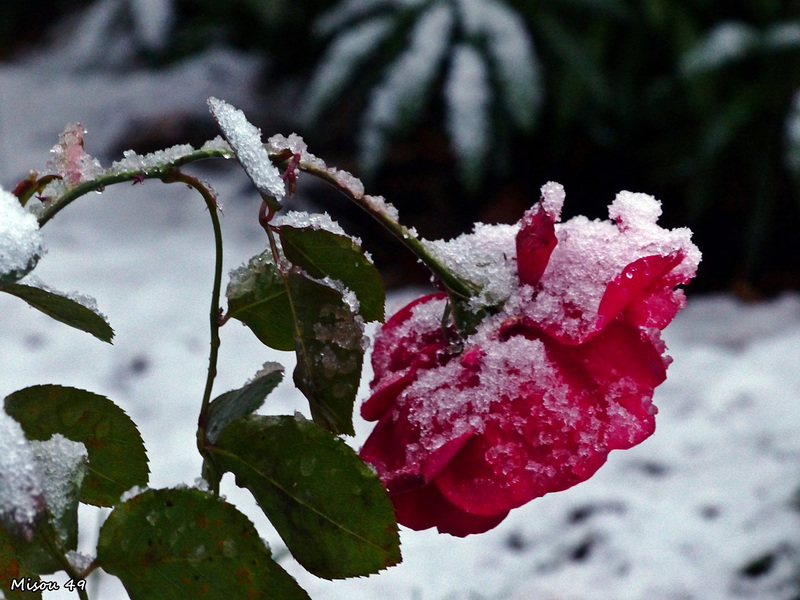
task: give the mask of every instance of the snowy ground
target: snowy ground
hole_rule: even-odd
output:
[[[799,596],[795,584],[800,576],[800,435],[800,296],[787,296],[765,304],[743,305],[727,297],[694,298],[665,334],[675,361],[655,400],[660,409],[657,434],[634,450],[612,453],[608,464],[586,484],[529,503],[488,534],[459,539],[427,532],[402,531],[404,563],[375,577],[331,583],[309,576],[287,557],[283,563],[315,600],[370,598],[391,600],[719,600],[734,598],[789,600]],[[77,202],[44,228],[49,252],[35,272],[47,283],[65,291],[76,290],[95,296],[118,334],[113,347],[47,319],[9,295],[0,296],[0,397],[29,384],[52,383],[75,386],[110,396],[140,425],[151,460],[153,488],[193,482],[201,466],[194,447],[194,424],[204,381],[208,346],[206,326],[213,256],[211,229],[203,203],[184,188],[149,182],[142,186],[114,188]],[[218,51],[162,73],[133,72],[122,75],[71,72],[56,49],[17,65],[0,65],[0,185],[9,188],[32,168],[41,168],[65,123],[79,120],[88,128],[87,151],[101,156],[132,119],[174,111],[203,115],[206,96],[215,95],[247,108],[247,91],[257,63],[249,58]],[[256,222],[257,199],[234,164],[203,172],[218,192],[225,209],[226,272],[262,250],[265,242]],[[244,328],[233,322],[224,327],[217,392],[239,386],[267,359],[289,363],[290,356],[268,351]],[[226,479],[225,493],[253,518],[277,551],[282,545],[249,500]],[[285,382],[268,402],[268,411],[282,413],[304,410],[298,394]],[[116,582],[106,579],[91,582],[90,595],[97,600],[124,597]],[[84,512],[82,549],[89,553],[101,514]],[[365,437],[367,424],[360,422],[356,445]]]

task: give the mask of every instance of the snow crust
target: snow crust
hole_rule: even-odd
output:
[[[17,272],[20,276],[33,267],[44,252],[43,238],[36,217],[23,208],[16,196],[0,188],[0,279],[5,275]]]
[[[211,96],[208,101],[211,112],[243,167],[259,191],[275,199],[282,199],[285,193],[285,186],[279,170],[272,164],[267,150],[262,142],[260,129],[250,123],[243,112],[224,101]]]
[[[350,237],[341,226],[337,222],[333,220],[327,212],[313,214],[303,211],[290,211],[283,215],[279,215],[271,223],[276,226],[289,226],[297,228],[308,228],[325,230],[335,234]]]
[[[110,169],[110,173],[121,173],[133,171],[144,171],[167,164],[193,153],[195,150],[190,144],[181,144],[165,149],[143,155],[138,154],[132,150],[127,150],[123,152],[123,158],[113,163]]]
[[[661,213],[661,202],[646,194],[622,191],[608,208],[611,221],[590,220],[583,216],[577,216],[565,223],[556,223],[557,247],[551,256],[538,287],[518,286],[515,261],[517,251],[513,241],[520,225],[498,225],[476,224],[472,232],[447,241],[424,241],[438,258],[459,275],[484,287],[481,294],[470,300],[474,309],[505,303],[505,311],[510,314],[522,314],[543,325],[555,327],[569,338],[577,341],[585,338],[596,328],[600,304],[609,283],[630,264],[640,258],[651,255],[667,256],[682,251],[686,256],[674,271],[675,275],[687,278],[695,272],[700,260],[700,251],[691,241],[691,231],[687,228],[663,229],[656,222]],[[563,187],[553,181],[542,186],[542,205],[549,216],[557,220],[565,197]]]

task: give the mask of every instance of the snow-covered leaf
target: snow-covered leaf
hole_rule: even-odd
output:
[[[388,8],[411,8],[419,5],[428,0],[344,0],[321,16],[314,24],[314,31],[317,35],[324,36],[331,35],[347,26],[347,24],[371,15]]]
[[[78,508],[81,486],[86,474],[88,453],[84,445],[66,438],[57,432],[50,439],[42,441],[31,441],[30,445],[42,475],[42,490],[50,520],[64,547],[74,550],[77,546],[78,536]]]
[[[85,444],[88,454],[88,471],[81,489],[81,501],[98,506],[113,506],[122,494],[134,486],[147,485],[149,471],[147,457],[143,442],[136,425],[124,411],[106,397],[83,390],[57,385],[40,385],[26,388],[13,393],[5,398],[5,411],[20,423],[30,440],[46,440],[59,433],[68,439]]]
[[[293,272],[288,275],[287,292],[295,320],[295,349],[297,357],[297,365],[293,374],[294,383],[308,399],[314,421],[321,426],[337,434],[354,435],[352,416],[354,402],[358,389],[364,355],[364,336],[363,321],[355,315],[341,290],[300,273]]]
[[[75,328],[91,334],[102,341],[110,343],[115,333],[102,314],[98,312],[96,305],[89,297],[62,294],[39,284],[33,285],[15,283],[0,287],[0,290],[20,298],[30,305],[56,320]]]
[[[328,278],[339,281],[356,295],[359,306],[358,314],[366,321],[383,320],[385,299],[385,293],[381,277],[377,269],[368,259],[361,248],[348,236],[336,233],[325,229],[310,227],[295,227],[284,225],[279,228],[282,249],[288,260],[304,269],[311,276],[318,279]]]
[[[78,528],[77,512],[80,490],[86,466],[86,451],[82,444],[71,441],[57,434],[46,441],[27,441],[20,424],[0,408],[0,586],[17,570],[16,577],[24,575],[28,569],[37,574],[53,573],[64,567],[50,549],[47,539],[54,540],[59,547],[66,549],[76,549]],[[10,574],[4,565],[12,565]],[[0,591],[10,591],[7,585]]]
[[[222,432],[218,444],[210,450],[216,463],[236,476],[236,484],[249,489],[298,562],[315,575],[328,579],[368,575],[400,562],[399,539],[391,504],[375,473],[361,461],[352,449],[335,436],[308,420],[284,416],[253,416],[233,423]]]
[[[274,362],[267,362],[251,381],[241,388],[227,392],[217,397],[210,403],[207,415],[206,434],[208,441],[213,444],[223,429],[234,420],[251,414],[261,406],[269,393],[283,380],[284,366]]]
[[[36,217],[23,208],[16,196],[0,188],[0,285],[11,283],[20,279],[34,268],[44,251],[42,235]]]
[[[296,267],[283,274],[274,263],[268,251],[231,273],[231,281],[228,287],[229,316],[246,324],[265,345],[280,350],[294,350],[297,356],[297,365],[293,376],[295,384],[308,399],[313,419],[320,425],[337,433],[353,435],[352,410],[359,383],[364,353],[363,320],[355,315],[358,299],[334,280],[326,279],[316,280]]]
[[[788,50],[800,48],[800,21],[784,22],[773,25],[766,30],[764,34],[764,42],[765,48],[772,50]]]
[[[489,150],[491,138],[490,107],[492,97],[487,66],[482,56],[471,45],[461,44],[455,48],[449,75],[444,88],[447,105],[447,126],[451,141],[459,161],[462,179],[468,189],[475,190],[478,186],[483,172],[482,164]]]
[[[130,10],[135,30],[141,43],[148,49],[158,50],[164,47],[169,39],[169,34],[171,30],[176,16],[172,0],[130,0]]]
[[[273,261],[269,250],[251,259],[247,264],[232,271],[226,293],[228,300],[228,314],[248,326],[262,343],[271,348],[288,351],[294,349],[294,329],[292,313],[282,275]]]
[[[257,189],[267,201],[271,201],[275,208],[281,207],[279,201],[285,195],[285,185],[279,170],[271,161],[268,152],[262,142],[260,129],[249,122],[243,112],[224,101],[211,97],[208,102],[211,113],[234,152],[238,160]]]

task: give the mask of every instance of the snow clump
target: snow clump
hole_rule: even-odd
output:
[[[0,188],[0,283],[7,283],[15,281],[33,268],[44,251],[42,235],[36,217],[23,208],[16,196]]]
[[[21,425],[0,408],[0,523],[12,532],[19,534],[30,540],[33,536],[38,521],[45,507],[43,487],[41,473],[32,448],[25,436]]]
[[[256,187],[261,193],[280,200],[285,194],[285,186],[279,170],[271,161],[267,150],[262,142],[260,129],[249,122],[243,112],[224,101],[211,96],[208,101],[212,115],[217,122],[225,137],[232,148],[237,158]]]

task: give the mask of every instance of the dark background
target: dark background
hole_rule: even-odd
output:
[[[537,199],[539,187],[548,180],[560,181],[568,190],[564,218],[579,214],[601,218],[616,193],[623,189],[650,193],[664,202],[664,226],[690,226],[705,257],[690,293],[730,290],[746,298],[758,298],[800,287],[800,166],[792,166],[788,130],[794,99],[800,92],[800,2],[795,0],[681,1],[508,0],[502,3],[524,21],[541,68],[543,101],[530,130],[515,128],[499,106],[492,106],[493,142],[475,185],[464,185],[446,130],[446,110],[441,91],[446,74],[442,71],[420,111],[395,131],[386,158],[368,181],[368,192],[384,195],[399,208],[404,222],[428,238],[449,237],[470,229],[472,221],[513,222]],[[280,116],[254,115],[265,126],[301,132],[314,153],[359,175],[357,139],[370,94],[405,47],[409,30],[432,1],[447,4],[451,0],[432,0],[404,10],[377,7],[375,11],[395,20],[393,34],[364,64],[353,84],[331,104],[315,124],[291,116],[301,113],[309,81],[334,36],[316,36],[312,25],[338,2],[331,0],[173,0],[173,23],[163,45],[142,44],[133,66],[159,68],[218,43],[263,52],[269,61],[260,92],[267,99],[278,93],[285,107]],[[65,20],[78,19],[88,1],[31,2],[0,2],[0,59],[13,61],[49,38]],[[391,284],[425,277],[415,264],[385,238],[369,234],[363,217],[347,210],[326,191],[314,185],[306,191],[319,206],[358,230]],[[687,58],[724,25],[749,31],[751,43],[702,70],[686,68]],[[159,126],[132,142],[135,150],[146,151],[184,141],[201,142],[212,129],[190,121],[167,137]]]

